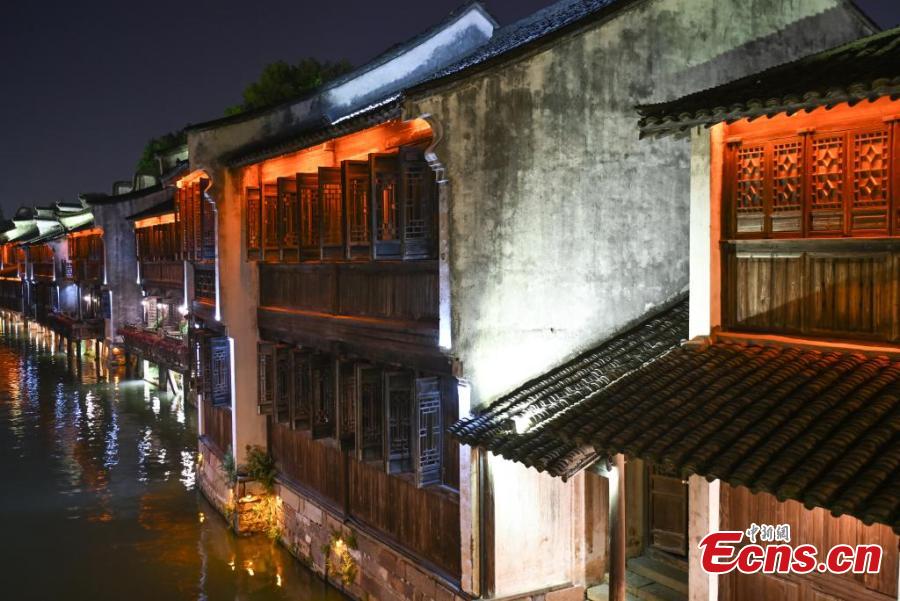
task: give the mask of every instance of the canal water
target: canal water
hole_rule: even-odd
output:
[[[0,538],[0,599],[54,601],[283,600],[339,601],[345,598],[264,537],[237,538],[227,529],[224,521],[199,494],[195,478],[196,444],[196,411],[178,398],[164,394],[142,382],[100,378],[87,360],[79,376],[74,376],[64,354],[52,354],[50,336],[0,321]]]

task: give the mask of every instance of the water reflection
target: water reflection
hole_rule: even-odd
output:
[[[54,353],[57,341],[21,325],[0,320],[0,471],[3,475],[3,493],[0,497],[0,527],[7,541],[0,547],[0,582],[4,599],[126,600],[210,600],[343,599],[340,595],[265,538],[237,539],[227,530],[221,517],[196,492],[196,411],[181,398],[163,394],[139,381],[102,380],[93,361],[85,358],[71,375],[65,354]]]

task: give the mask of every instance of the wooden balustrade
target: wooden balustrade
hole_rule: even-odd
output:
[[[295,431],[285,426],[277,424],[270,426],[270,451],[278,463],[281,472],[292,480],[315,491],[336,508],[341,508],[344,502],[345,484],[344,455],[337,449],[318,442],[312,439],[309,431]]]
[[[140,264],[140,271],[142,282],[146,285],[172,286],[179,287],[183,285],[184,277],[184,266],[182,261],[164,261],[160,262],[150,261],[142,261]]]
[[[460,577],[460,531],[458,495],[439,488],[417,488],[411,479],[389,475],[373,466],[352,460],[349,464],[349,492],[350,514],[360,521],[377,529],[455,578]]]
[[[290,480],[312,490],[336,509],[359,522],[382,533],[396,544],[454,578],[460,577],[460,519],[458,494],[443,487],[417,488],[409,475],[389,475],[378,467],[358,461],[325,442],[312,439],[309,431],[293,430],[288,426],[270,423],[270,451],[277,461],[280,472]]]
[[[215,406],[207,399],[202,400],[203,422],[203,426],[204,434],[208,440],[216,446],[219,451],[223,454],[232,448],[232,413],[230,407],[224,406]]]
[[[900,240],[807,239],[797,240],[744,241],[724,244],[723,318],[728,330],[891,342],[900,341],[900,319],[897,284],[900,274]]]
[[[436,322],[438,314],[438,283],[437,262],[431,261],[403,262],[397,261],[368,263],[260,264],[260,306],[313,311],[336,315],[357,316],[410,321]]]

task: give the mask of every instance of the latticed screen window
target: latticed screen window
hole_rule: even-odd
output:
[[[282,246],[286,248],[297,248],[299,239],[298,230],[297,184],[296,179],[281,178],[278,180],[280,221],[282,232]]]
[[[317,174],[298,174],[297,179],[299,212],[300,244],[303,249],[314,249],[316,255],[318,253],[319,239],[318,188]]]
[[[343,189],[346,196],[345,206],[347,211],[347,238],[352,246],[366,245],[369,241],[369,183],[368,163],[363,161],[343,161],[342,166]]]
[[[335,393],[334,360],[327,356],[314,356],[311,361],[310,374],[310,399],[313,410],[312,428],[313,436],[317,438],[328,437],[333,437],[335,433]]]
[[[438,483],[441,479],[441,458],[442,454],[441,435],[441,415],[442,411],[440,378],[434,377],[416,379],[416,398],[417,402],[415,439],[416,447],[416,475],[417,485],[421,486]]]
[[[210,339],[211,383],[212,400],[214,405],[231,405],[230,355],[230,345],[228,337],[216,337]]]
[[[399,472],[408,472],[412,470],[412,434],[413,382],[410,374],[403,372],[386,373],[387,444],[388,458],[388,471],[392,473]]]
[[[322,242],[324,246],[339,246],[343,244],[342,225],[342,193],[339,168],[320,168],[318,185],[319,205],[321,212],[322,226],[321,230]]]
[[[359,445],[359,458],[363,461],[383,461],[384,450],[383,446],[384,442],[384,410],[382,373],[380,369],[369,367],[358,367],[359,393],[358,419]]]
[[[345,448],[355,448],[358,391],[357,386],[357,371],[353,363],[341,361],[339,365],[339,388],[340,410],[340,437]]]
[[[247,214],[247,241],[249,251],[258,251],[260,248],[260,238],[261,234],[260,223],[261,198],[259,188],[246,188]]]
[[[263,190],[262,222],[263,236],[263,247],[267,249],[277,249],[279,246],[279,226],[278,203],[278,192],[277,185],[271,184],[265,184]]]
[[[310,356],[308,352],[295,349],[292,352],[292,365],[291,372],[293,380],[293,390],[291,411],[293,428],[308,428],[310,423],[310,405],[309,401],[310,389],[310,365],[309,360]]]
[[[729,228],[733,236],[748,238],[826,236],[871,236],[900,234],[891,179],[898,176],[891,173],[892,125],[886,125],[833,132],[813,132],[759,141],[739,141],[731,144],[728,194],[731,208]]]
[[[399,239],[400,215],[397,204],[397,186],[398,168],[396,155],[372,155],[370,159],[372,187],[374,195],[374,204],[376,231],[376,241],[394,241]]]

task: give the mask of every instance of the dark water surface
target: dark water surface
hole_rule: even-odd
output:
[[[70,373],[64,354],[49,353],[50,337],[0,321],[0,600],[40,599],[49,601],[162,600],[342,600],[341,595],[295,561],[286,551],[263,538],[238,539],[228,531],[223,520],[200,496],[195,482],[196,440],[196,409],[139,381],[102,381],[87,361],[79,378]]]

